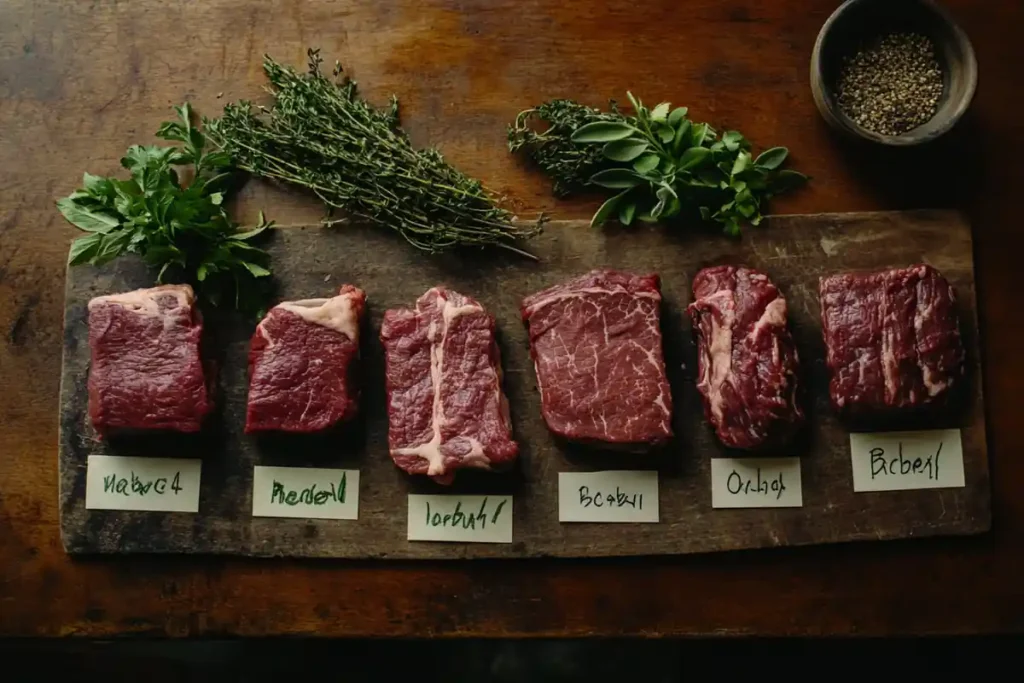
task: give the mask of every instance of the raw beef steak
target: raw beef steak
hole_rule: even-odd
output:
[[[476,300],[442,287],[433,287],[418,299],[415,309],[390,310],[385,313],[381,331],[381,339],[385,349],[390,454],[398,467],[412,474],[425,474],[444,484],[452,483],[456,469],[464,468],[499,470],[510,466],[519,452],[512,435],[508,404],[502,389],[502,372],[493,319]]]
[[[688,307],[698,347],[698,389],[703,399],[706,415],[723,445],[730,448],[749,450],[784,443],[802,422],[803,414],[796,401],[798,355],[787,325],[787,302],[765,273],[743,267],[725,265],[703,269],[693,280],[694,302]]]
[[[359,383],[356,375],[359,357],[359,329],[365,306],[365,292],[351,285],[344,285],[337,296],[280,303],[260,322],[252,338],[249,356],[250,381],[245,432],[280,431],[305,433],[321,431],[352,418],[358,411]]]
[[[521,305],[522,318],[527,323],[544,418],[551,432],[568,440],[639,451],[667,442],[672,436],[672,398],[664,366],[660,320],[660,281],[656,274],[642,276],[610,270],[596,270],[527,297]]]
[[[188,285],[168,285],[94,298],[88,303],[91,361],[88,383],[90,417],[96,430],[102,434],[113,431],[160,430],[197,432],[213,406],[201,357],[202,322],[200,313],[194,305],[194,292]]]
[[[871,273],[837,274],[820,279],[821,316],[828,366],[831,373],[830,396],[834,409],[850,418],[895,417],[946,404],[960,384],[964,374],[964,354],[955,309],[955,297],[952,286],[933,268],[925,264],[911,267]]]

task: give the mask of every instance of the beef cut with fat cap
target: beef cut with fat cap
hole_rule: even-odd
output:
[[[197,433],[213,407],[209,386],[201,355],[202,319],[196,306],[192,288],[186,285],[166,285],[94,298],[88,304],[91,362],[88,380],[89,412],[94,427],[102,434],[115,431],[160,430]]]
[[[380,335],[385,351],[390,454],[397,466],[410,474],[426,475],[443,484],[451,484],[458,469],[500,470],[509,467],[518,455],[518,446],[513,439],[508,404],[502,388],[502,370],[493,317],[474,299],[443,287],[433,287],[419,298],[414,309],[389,310],[385,313]]]
[[[245,432],[278,431],[301,433],[319,432],[351,419],[358,411],[360,391],[358,377],[360,324],[365,310],[365,293],[361,290],[346,283],[335,297],[283,302],[275,306],[259,324],[251,340],[249,356],[250,379]]]
[[[844,273],[821,278],[819,286],[823,335],[827,350],[827,364],[831,374],[830,396],[833,407],[842,415],[854,419],[890,419],[947,406],[964,380],[964,354],[955,307],[955,295],[952,287],[936,269],[926,265],[915,266],[868,273]]]
[[[544,419],[551,432],[567,440],[641,452],[671,439],[672,396],[665,372],[660,324],[660,282],[657,274],[639,275],[611,270],[595,270],[529,296],[521,304],[521,314],[528,327]]]
[[[752,450],[786,443],[803,420],[803,414],[797,402],[798,354],[787,324],[787,302],[766,274],[750,268],[725,265],[702,269],[693,280],[694,302],[688,306],[698,347],[698,389],[702,397],[706,415],[722,444],[729,448]]]

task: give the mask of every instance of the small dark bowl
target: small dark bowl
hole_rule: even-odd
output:
[[[810,69],[811,87],[815,102],[824,119],[835,129],[852,136],[889,146],[910,146],[932,141],[950,130],[966,111],[973,97],[977,82],[977,65],[973,48],[965,33],[942,8],[930,0],[847,0],[826,21],[819,33],[812,53]],[[894,136],[884,135],[865,129],[856,123],[841,110],[836,99],[836,89],[843,58],[857,49],[863,42],[892,31],[910,31],[920,33],[930,38],[936,48],[936,57],[943,71],[944,90],[935,115],[927,122],[905,133]]]

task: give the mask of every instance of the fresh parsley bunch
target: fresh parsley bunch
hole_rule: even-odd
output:
[[[739,235],[743,224],[759,225],[767,199],[803,184],[808,177],[795,171],[781,168],[789,155],[785,147],[772,147],[754,158],[750,143],[737,131],[727,131],[720,137],[710,125],[689,120],[687,107],[672,108],[667,101],[649,109],[627,92],[636,116],[623,115],[613,104],[611,112],[602,112],[568,100],[555,100],[521,113],[509,131],[510,151],[525,148],[534,161],[555,180],[555,192],[562,195],[575,188],[597,186],[618,192],[599,207],[591,222],[595,227],[614,217],[627,226],[636,221],[654,222],[679,217],[695,217],[720,224],[727,235]],[[529,126],[531,117],[544,120],[551,126],[540,134]]]
[[[236,186],[237,175],[231,167],[229,157],[221,151],[208,150],[205,135],[192,125],[192,113],[188,104],[175,108],[180,120],[161,124],[157,137],[180,143],[181,147],[131,146],[120,162],[130,173],[129,180],[84,174],[83,187],[57,202],[57,207],[67,220],[88,234],[73,241],[68,265],[90,264],[99,266],[125,253],[137,253],[157,272],[157,281],[184,280],[193,285],[201,296],[214,305],[232,303],[235,308],[258,313],[268,289],[270,272],[267,252],[253,245],[251,241],[271,226],[260,213],[260,223],[253,229],[242,231],[228,216],[223,202]]]

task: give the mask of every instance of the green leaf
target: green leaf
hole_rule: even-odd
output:
[[[660,219],[666,207],[668,201],[674,196],[674,192],[669,187],[662,187],[657,190],[656,195],[658,201],[650,211],[650,215],[652,219],[656,220]]]
[[[723,181],[722,173],[716,168],[707,168],[697,171],[695,176],[703,186],[708,187],[718,188]]]
[[[652,121],[659,122],[664,122],[666,119],[669,113],[671,105],[669,102],[661,102],[651,112],[650,117]]]
[[[66,198],[57,201],[57,208],[68,221],[80,229],[88,232],[101,233],[107,233],[121,225],[120,221],[115,217],[104,212],[85,208],[70,198]]]
[[[639,100],[635,98],[631,92],[627,91],[627,97],[636,113],[639,115],[644,111],[644,108]]]
[[[78,238],[73,241],[69,252],[68,265],[73,266],[88,263],[94,258],[103,240],[103,235],[98,233],[94,233]]]
[[[674,153],[677,154],[683,150],[685,146],[689,146],[692,123],[688,120],[683,120],[676,128],[672,148]]]
[[[262,256],[268,256],[266,251],[249,243],[233,239],[225,241],[225,245],[232,251],[253,254],[258,254]]]
[[[83,189],[90,195],[98,199],[112,200],[114,195],[114,190],[110,179],[103,177],[90,174],[86,172],[83,175]]]
[[[733,164],[730,175],[734,176],[742,172],[748,168],[751,163],[751,155],[745,151],[740,151]]]
[[[788,156],[788,149],[784,147],[775,147],[762,152],[754,161],[754,165],[763,169],[773,170],[782,165]]]
[[[261,277],[270,276],[271,271],[260,265],[251,262],[243,261],[242,264],[254,277]]]
[[[603,224],[612,215],[613,215],[628,192],[628,190],[607,199],[599,208],[592,218],[590,223],[591,227],[597,227]]]
[[[676,196],[672,196],[667,200],[665,208],[661,216],[663,220],[678,215],[681,209],[681,200]]]
[[[674,140],[675,130],[666,123],[659,123],[656,128],[657,134],[662,143],[667,144]]]
[[[806,175],[790,169],[783,169],[770,176],[767,182],[767,189],[772,194],[779,194],[799,187],[806,183],[808,179]]]
[[[711,153],[707,148],[699,147],[690,147],[679,157],[678,168],[682,170],[689,170],[695,168],[708,159]]]
[[[676,107],[667,118],[668,123],[674,128],[678,128],[681,121],[685,118],[688,111],[687,107]]]
[[[657,168],[661,159],[658,154],[650,153],[652,154],[646,154],[638,158],[634,163],[633,167],[636,172],[642,174],[647,174]]]
[[[632,188],[640,184],[643,179],[630,169],[612,168],[601,171],[593,175],[590,179],[590,183],[604,187],[614,189]]]
[[[97,265],[101,265],[125,253],[129,249],[130,241],[134,234],[132,231],[124,230],[104,235],[101,243],[94,257],[92,262]]]
[[[576,143],[584,143],[607,142],[625,139],[638,132],[634,127],[624,123],[609,121],[594,121],[579,128],[572,134],[571,140]]]
[[[197,281],[201,282],[205,281],[208,273],[208,269],[207,264],[204,263],[199,265],[196,271],[196,277]]]
[[[702,146],[707,135],[708,126],[705,122],[701,124],[693,125],[691,128],[690,141],[689,147]]]
[[[631,138],[627,139],[613,141],[606,143],[602,151],[603,155],[610,160],[621,162],[628,162],[634,160],[642,154],[648,149],[649,145],[646,141]]]
[[[271,224],[264,224],[250,230],[231,234],[232,240],[247,241],[261,234],[271,227]]]
[[[727,235],[735,237],[740,235],[741,229],[738,221],[733,215],[726,218],[724,225],[724,231]]]
[[[738,131],[728,131],[723,134],[721,141],[727,150],[732,151],[736,151],[742,148],[746,143],[745,138]]]
[[[223,203],[224,197],[223,193],[219,192],[215,192],[207,196],[211,204],[215,206],[219,206]]]
[[[656,223],[658,219],[652,215],[652,209],[648,209],[638,210],[635,219],[645,223]]]
[[[623,225],[628,226],[632,224],[636,211],[636,202],[624,202],[619,209],[619,220]]]
[[[231,166],[232,161],[230,155],[223,151],[215,151],[205,154],[203,157],[203,167],[207,169],[220,169]]]
[[[121,160],[121,165],[125,168],[134,171],[152,164],[157,165],[166,165],[169,158],[176,151],[175,148],[150,146],[133,145],[128,150],[126,154]]]

